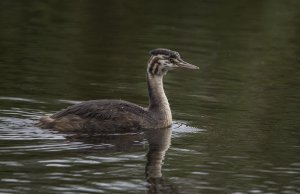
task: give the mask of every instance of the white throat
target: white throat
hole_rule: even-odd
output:
[[[154,116],[161,122],[162,122],[163,127],[165,127],[171,125],[172,121],[172,116],[170,106],[167,98],[164,91],[163,84],[163,76],[153,75],[149,73],[147,73],[147,80],[149,96],[149,105],[148,110],[153,113]]]

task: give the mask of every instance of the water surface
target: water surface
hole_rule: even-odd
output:
[[[176,193],[300,193],[300,68],[299,64],[300,44],[300,4],[297,0],[285,1],[204,1],[121,1],[113,0],[108,2],[100,1],[11,1],[5,0],[0,2],[0,161],[0,193]],[[37,128],[33,125],[40,116],[53,113],[65,107],[85,100],[109,98],[121,99],[147,106],[148,100],[145,76],[149,49],[164,47],[179,51],[183,59],[200,67],[199,71],[170,72],[165,79],[165,89],[173,111],[174,123],[171,130],[166,131],[106,136],[74,136]]]

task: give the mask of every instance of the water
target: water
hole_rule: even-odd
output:
[[[0,170],[0,193],[193,193],[300,193],[300,68],[299,64],[300,42],[300,4],[298,0],[284,1],[197,1],[116,1],[15,1],[5,0],[0,2]],[[170,72],[165,79],[165,89],[173,110],[174,123],[171,130],[132,134],[91,137],[58,133],[33,127],[39,116],[53,113],[67,106],[86,100],[107,98],[124,99],[144,106],[148,103],[145,73],[148,51],[157,47],[165,47],[178,50],[185,60],[199,66],[199,71]]]

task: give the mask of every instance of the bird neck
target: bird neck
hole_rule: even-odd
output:
[[[147,73],[147,79],[149,98],[149,105],[148,110],[156,115],[158,119],[162,121],[164,126],[163,127],[171,125],[172,121],[172,116],[168,100],[165,94],[163,86],[163,76],[161,75],[154,75],[148,72]]]

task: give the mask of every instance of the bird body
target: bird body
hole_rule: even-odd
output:
[[[153,120],[150,113],[144,108],[132,103],[120,100],[91,100],[74,105],[67,108],[49,117],[43,117],[41,121],[43,128],[53,128],[58,130],[67,132],[70,131],[81,131],[92,132],[96,131],[107,132],[120,132],[124,131],[128,132],[136,130],[153,124],[154,118]]]
[[[164,128],[170,126],[172,123],[172,115],[168,100],[163,89],[163,76],[170,70],[177,68],[182,68],[197,69],[198,67],[185,62],[182,60],[177,52],[166,49],[156,49],[150,52],[151,56],[148,64],[146,77],[147,81],[149,97],[149,105],[146,109],[140,106],[123,100],[96,100],[86,101],[69,107],[50,116],[42,117],[37,125],[42,128],[57,129],[55,130],[66,132],[72,131],[106,133],[122,133],[136,131],[141,129],[154,128]]]

